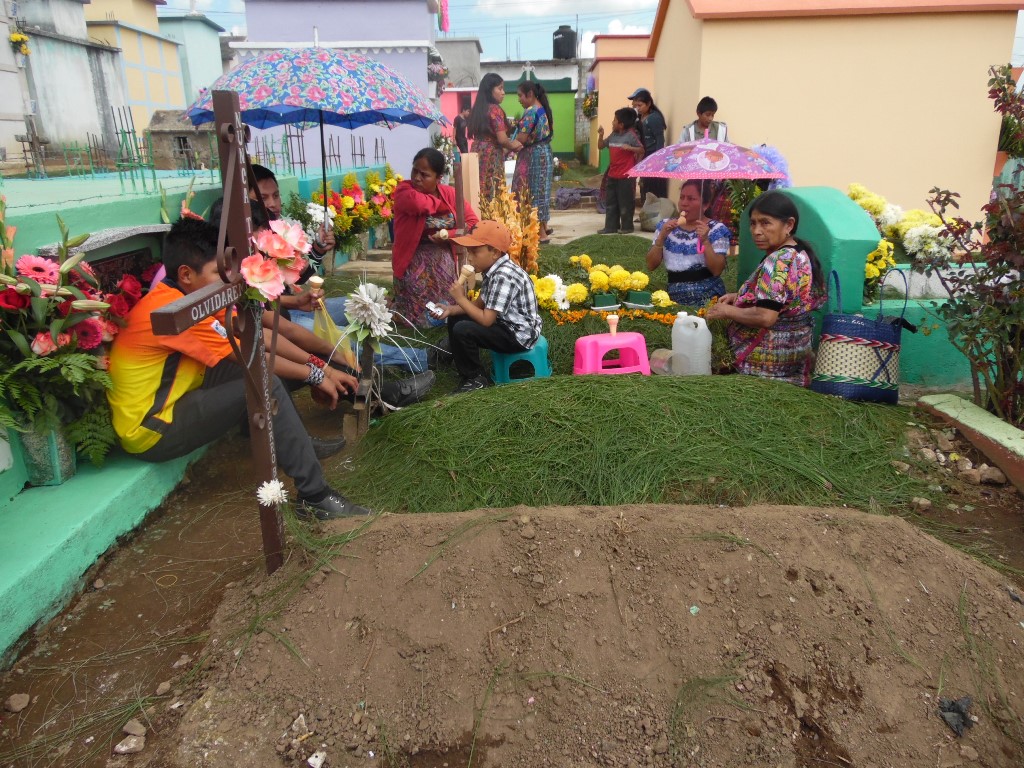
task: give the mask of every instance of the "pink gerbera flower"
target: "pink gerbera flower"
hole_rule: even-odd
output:
[[[104,335],[104,330],[99,321],[94,318],[90,318],[80,322],[74,326],[75,335],[77,336],[78,348],[84,350],[94,349],[102,343]]]
[[[45,284],[57,284],[59,280],[59,266],[56,262],[42,257],[30,255],[23,255],[16,263],[16,269],[19,274]]]

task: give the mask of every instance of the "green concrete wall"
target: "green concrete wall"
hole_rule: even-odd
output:
[[[12,465],[8,468],[0,471],[0,509],[10,502],[24,487],[28,479],[28,474],[23,462],[23,453],[20,442],[15,435],[4,432],[0,434],[0,439],[4,439],[11,454]]]
[[[76,475],[61,486],[28,489],[6,504],[0,504],[0,629],[0,670],[4,667],[16,642],[28,629],[54,615],[79,588],[82,575],[123,535],[131,530],[176,487],[188,464],[203,455],[205,447],[184,458],[159,464],[148,464],[116,451],[101,469],[80,464]]]
[[[971,387],[970,365],[966,357],[953,346],[949,338],[947,327],[935,312],[940,303],[936,300],[913,300],[909,301],[905,317],[911,323],[919,327],[918,333],[903,332],[901,342],[901,355],[900,359],[901,381],[919,386],[931,388],[961,388],[966,389]],[[886,303],[886,315],[897,314],[902,307],[902,302]],[[864,314],[870,316],[877,315],[877,305],[871,308],[864,308]]]
[[[562,158],[569,159],[575,157],[575,118],[576,108],[575,93],[554,93],[548,92],[548,98],[554,121],[554,130],[551,144],[552,152]],[[510,118],[517,120],[522,116],[524,109],[519,103],[514,84],[506,83],[507,92],[502,107]]]
[[[161,201],[159,191],[150,181],[148,191],[122,193],[116,176],[97,180],[74,179],[10,180],[4,184],[4,193],[7,197],[9,223],[17,227],[15,242],[17,254],[33,253],[42,246],[54,243],[59,237],[56,215],[61,215],[73,235],[97,232],[106,229],[136,225],[160,224]],[[221,194],[220,182],[212,183],[208,175],[197,177],[193,189],[195,196],[191,207],[198,212],[205,211]],[[189,178],[174,177],[159,180],[166,192],[167,210],[173,222],[187,192]]]

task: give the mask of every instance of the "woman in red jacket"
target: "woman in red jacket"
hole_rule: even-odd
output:
[[[400,182],[394,193],[394,242],[392,255],[393,273],[394,312],[413,326],[426,327],[433,325],[425,306],[429,302],[449,304],[448,289],[459,275],[453,243],[445,235],[456,228],[455,188],[438,182],[445,171],[445,156],[434,148],[426,148],[419,151],[414,158],[410,180]],[[465,226],[467,230],[478,222],[478,217],[467,202],[464,206]]]

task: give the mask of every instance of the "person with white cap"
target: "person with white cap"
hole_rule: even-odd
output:
[[[463,280],[458,280],[450,286],[449,293],[454,302],[443,308],[440,317],[447,318],[450,346],[454,364],[461,378],[461,383],[452,394],[471,392],[492,385],[481,364],[479,350],[483,348],[505,353],[519,352],[531,349],[541,336],[541,322],[536,295],[529,275],[507,255],[512,242],[512,235],[504,224],[491,220],[482,220],[466,236],[453,238],[454,242],[467,248],[469,264],[483,279],[479,295],[474,301],[468,298]]]
[[[650,90],[640,87],[627,97],[638,114],[641,139],[644,144],[645,158],[665,146],[667,125],[663,113],[655,104]],[[648,192],[660,198],[666,198],[668,194],[667,178],[642,178],[640,180],[640,197],[641,201],[645,200]]]

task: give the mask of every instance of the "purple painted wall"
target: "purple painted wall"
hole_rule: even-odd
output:
[[[320,44],[326,47],[334,43],[344,43],[344,49],[365,54],[396,70],[424,93],[428,93],[427,68],[427,46],[434,44],[437,15],[428,12],[426,0],[336,0],[329,2],[310,0],[248,0],[245,4],[248,42],[255,44],[282,43],[311,43],[314,38],[313,27],[317,28]],[[407,177],[415,152],[431,143],[429,130],[404,126],[394,129],[372,126],[358,129],[354,134],[364,140],[367,163],[372,165],[375,138],[384,141],[388,160],[397,173]],[[319,167],[320,148],[318,131],[309,131],[304,138],[307,167]],[[345,149],[342,157],[347,161],[352,132],[327,126],[325,133],[336,137]]]
[[[247,0],[245,4],[247,33],[251,41],[274,40],[292,42],[312,40],[313,26],[318,27],[320,40],[374,41],[387,40],[433,40],[436,27],[436,15],[428,13],[426,0],[336,0],[329,2],[310,0]]]

